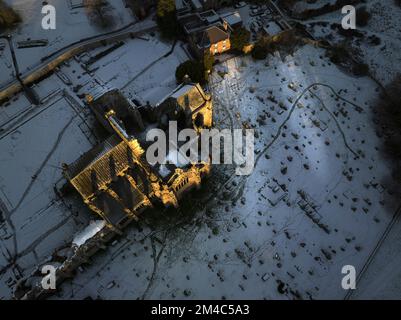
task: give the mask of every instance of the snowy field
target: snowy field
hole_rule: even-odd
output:
[[[139,101],[155,103],[176,87],[175,70],[178,64],[189,59],[180,42],[175,45],[162,42],[155,36],[145,35],[140,38],[126,40],[123,45],[103,55],[112,45],[88,51],[66,62],[51,75],[33,87],[42,102],[39,106],[32,106],[23,93],[16,95],[0,108],[0,160],[1,164],[0,181],[0,204],[2,211],[0,222],[1,251],[0,262],[0,298],[10,298],[14,286],[19,279],[30,274],[35,267],[48,259],[56,250],[68,244],[79,231],[85,228],[89,220],[96,218],[84,205],[80,199],[69,199],[63,202],[57,196],[54,190],[55,184],[59,187],[63,183],[61,163],[71,163],[102,139],[93,128],[94,118],[84,103],[86,93],[91,93],[99,89],[119,88],[129,97],[134,97]],[[89,71],[83,68],[83,63],[88,63]],[[14,257],[17,263],[12,263]]]
[[[0,185],[0,203],[2,211],[0,228],[1,246],[0,264],[1,268],[0,297],[9,298],[11,294],[11,288],[20,277],[29,274],[37,264],[42,262],[53,253],[55,249],[69,242],[76,231],[82,228],[87,224],[89,216],[83,209],[79,215],[75,212],[70,211],[57,196],[54,191],[55,184],[62,180],[61,163],[66,162],[72,162],[83,152],[89,149],[92,145],[90,133],[80,116],[81,111],[74,108],[66,98],[67,93],[63,94],[60,90],[49,96],[47,91],[53,87],[51,83],[45,81],[36,88],[43,102],[39,107],[32,107],[22,95],[14,102],[15,110],[8,108],[1,108],[2,129],[0,137],[0,160],[1,164]],[[55,88],[60,87],[60,83],[53,83]]]
[[[159,298],[163,299],[182,298],[239,298],[274,299],[345,298],[346,292],[341,287],[341,267],[350,263],[360,270],[390,222],[397,203],[389,195],[383,180],[390,172],[377,150],[379,142],[371,122],[371,103],[377,94],[375,83],[367,78],[355,78],[342,72],[325,58],[322,50],[307,45],[283,61],[278,56],[263,62],[254,62],[248,58],[237,58],[226,61],[212,77],[212,90],[215,103],[216,127],[252,127],[256,129],[256,168],[250,177],[232,177],[232,168],[214,167],[214,173],[202,190],[183,202],[179,212],[168,211],[145,219],[138,228],[133,226],[105,252],[95,257],[90,265],[70,283],[65,283],[59,297],[80,299],[88,296],[109,299]]]
[[[331,24],[340,24],[343,16],[340,10],[305,21],[301,22],[307,25],[312,23],[309,29],[316,37],[328,39],[334,43],[340,43],[344,41],[350,43],[352,47],[356,48],[361,56],[363,61],[369,65],[371,72],[378,81],[384,85],[388,84],[398,73],[401,73],[401,54],[399,49],[401,46],[401,40],[399,22],[401,19],[401,8],[396,6],[394,0],[369,0],[364,4],[371,16],[367,26],[361,27],[358,26],[356,30],[362,33],[364,37],[353,37],[349,36],[345,37],[338,34],[331,29]],[[376,37],[380,39],[380,43],[376,44],[372,42],[372,37]]]
[[[117,0],[109,1],[112,6],[110,13],[113,18],[114,24],[109,28],[103,29],[90,21],[85,7],[73,7],[69,4],[80,1],[64,0],[56,0],[48,2],[56,8],[56,30],[43,30],[41,23],[44,16],[41,12],[42,6],[42,1],[36,0],[6,0],[5,2],[15,9],[21,16],[22,22],[17,28],[11,32],[20,71],[22,73],[28,70],[33,66],[39,63],[41,58],[78,40],[116,30],[137,20],[129,9],[125,8],[125,0]],[[2,76],[0,79],[0,86],[13,78],[4,77],[14,74],[11,58],[3,57],[0,53],[0,69]],[[27,40],[29,38],[32,40],[47,39],[50,43],[44,47],[18,49],[16,43],[19,41]],[[9,49],[7,45],[4,51],[8,56]]]

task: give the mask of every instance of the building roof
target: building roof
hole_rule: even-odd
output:
[[[192,6],[195,10],[199,10],[202,9],[202,5],[199,0],[190,0]]]
[[[93,195],[98,190],[106,186],[122,172],[128,169],[132,164],[136,157],[131,149],[124,141],[121,141],[113,147],[111,145],[106,149],[98,154],[90,161],[88,161],[89,157],[94,154],[92,153],[81,158],[82,163],[79,162],[73,165],[72,169],[67,171],[71,183],[77,190],[81,194],[84,199],[86,199]],[[77,170],[79,168],[83,168],[81,171]]]
[[[209,40],[210,44],[215,44],[221,41],[223,41],[229,38],[229,34],[218,26],[211,26],[205,30],[205,32]]]

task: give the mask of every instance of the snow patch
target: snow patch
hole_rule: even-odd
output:
[[[91,221],[89,225],[83,230],[80,232],[74,237],[73,244],[80,246],[86,243],[86,241],[87,241],[93,237],[104,228],[105,224],[105,220],[94,220],[96,221]]]

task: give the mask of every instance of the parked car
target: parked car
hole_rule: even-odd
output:
[[[240,2],[235,4],[234,7],[234,8],[238,8],[236,9],[241,8],[245,6],[246,6],[246,2],[242,1]]]
[[[252,9],[250,13],[250,16],[254,16],[261,15],[263,12],[263,10],[259,9]]]
[[[255,21],[253,21],[250,26],[251,31],[256,32],[258,32],[260,29],[260,24]]]

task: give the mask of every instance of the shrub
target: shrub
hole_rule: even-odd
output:
[[[153,1],[149,1],[133,0],[126,0],[127,5],[131,10],[134,14],[137,17],[142,20],[143,19],[147,17],[150,13],[151,9],[153,6]]]
[[[274,42],[273,43],[275,49],[280,51],[283,54],[293,54],[296,50],[302,43],[302,40],[296,34],[294,30],[289,30],[283,32],[274,38]]]
[[[353,67],[353,71],[354,75],[359,76],[365,76],[369,74],[369,66],[367,64],[363,63],[356,63]]]
[[[240,28],[234,30],[230,37],[231,48],[238,51],[242,51],[244,47],[248,45],[250,41],[250,32],[246,29],[244,27],[240,27]]]
[[[350,60],[350,56],[349,49],[345,44],[339,44],[334,46],[329,50],[327,54],[330,59],[331,62],[336,64],[340,64],[345,62],[346,61]]]
[[[377,46],[381,44],[381,38],[380,38],[375,35],[373,35],[368,38],[368,39],[371,44],[375,46]]]
[[[257,59],[261,59],[265,58],[268,54],[272,54],[276,51],[279,51],[282,56],[291,55],[295,52],[298,47],[303,43],[301,38],[297,36],[294,30],[289,30],[283,32],[278,35],[271,37],[261,37],[255,45],[255,52],[253,52],[253,56]],[[264,54],[262,48],[263,48],[265,52]]]
[[[200,83],[204,83],[206,78],[205,75],[205,69],[203,63],[193,60],[187,60],[179,65],[176,70],[176,74],[175,74],[177,82],[181,83],[186,75],[188,75],[194,83],[195,82]]]

